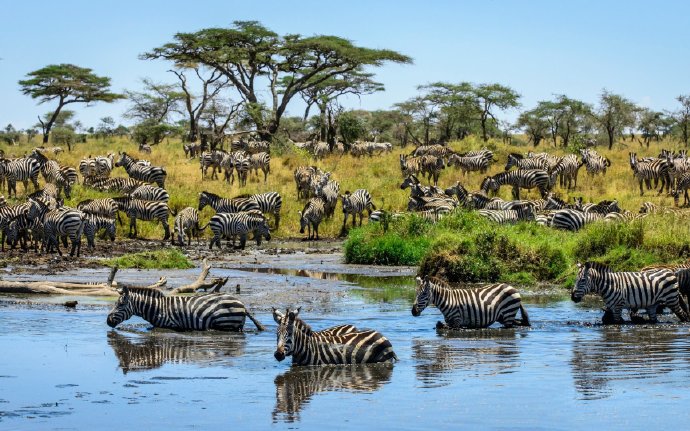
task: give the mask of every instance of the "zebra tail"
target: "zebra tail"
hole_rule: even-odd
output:
[[[251,320],[259,331],[264,331],[265,329],[265,327],[250,313],[248,309],[245,308],[245,313],[247,317]]]
[[[520,326],[531,326],[529,319],[529,316],[521,302],[520,306],[520,310],[522,318],[520,322]]]
[[[203,231],[204,230],[209,226],[210,222],[208,223],[206,223],[203,227],[199,227],[198,223],[197,225],[197,229],[200,231]]]

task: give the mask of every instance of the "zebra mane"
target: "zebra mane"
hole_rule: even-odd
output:
[[[161,298],[165,296],[163,292],[157,288],[143,287],[132,287],[126,286],[126,289],[131,293],[150,297]]]
[[[602,263],[589,261],[585,263],[585,269],[594,269],[599,272],[612,272],[611,268],[607,265]]]
[[[510,153],[509,156],[511,156],[517,159],[524,159],[524,156],[522,154],[516,153]]]
[[[211,192],[206,191],[202,191],[201,194],[201,195],[205,195],[211,198],[212,199],[220,199],[221,197],[221,196]]]
[[[451,289],[451,287],[446,280],[433,276],[427,276],[425,281],[429,281],[430,283],[442,288],[447,289]]]

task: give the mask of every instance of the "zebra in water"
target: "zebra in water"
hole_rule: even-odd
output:
[[[163,226],[165,232],[163,241],[170,239],[170,232],[168,220],[169,212],[169,208],[167,202],[151,201],[146,201],[137,199],[133,199],[129,197],[117,197],[112,199],[117,203],[119,210],[125,213],[130,220],[129,233],[129,238],[137,238],[138,232],[136,223],[138,219],[144,221],[160,221]]]
[[[267,177],[270,172],[270,154],[266,152],[259,152],[250,156],[250,168],[257,176],[260,168],[264,175],[264,185],[267,181]]]
[[[527,189],[537,188],[541,195],[545,199],[551,187],[549,174],[544,170],[517,170],[500,173],[496,175],[487,177],[483,181],[480,188],[486,195],[490,191],[496,194],[502,185],[511,185],[513,199],[520,199],[519,191],[521,187]]]
[[[606,216],[603,214],[593,212],[589,213],[574,209],[562,209],[554,212],[551,221],[550,226],[554,228],[572,231],[577,231],[584,227],[587,224],[601,220]]]
[[[95,249],[95,236],[99,231],[104,230],[108,238],[113,242],[115,241],[116,231],[115,219],[98,215],[87,213],[84,220],[83,233],[87,240],[87,247],[92,250]]]
[[[347,334],[347,333],[358,332],[358,330],[356,326],[349,324],[341,324],[318,331],[314,331],[315,333],[324,335],[335,336]],[[273,307],[272,310],[272,314],[274,320],[279,326],[286,315],[286,314],[279,310]],[[295,319],[295,325],[302,326],[308,326],[301,318],[297,317]]]
[[[141,181],[158,184],[159,187],[164,188],[167,174],[164,168],[156,166],[143,166],[135,162],[135,160],[124,152],[120,153],[120,159],[114,166],[123,166],[130,177]]]
[[[249,196],[249,199],[254,201],[259,207],[260,211],[264,214],[272,214],[274,217],[276,230],[279,226],[280,220],[280,214],[282,207],[282,198],[278,192],[266,192],[264,193],[256,194]]]
[[[372,201],[371,196],[367,190],[363,189],[359,189],[351,194],[347,190],[344,195],[340,195],[342,204],[344,217],[343,224],[343,230],[345,229],[347,221],[348,215],[352,215],[352,222],[353,228],[356,224],[356,218],[358,214],[360,218],[359,224],[361,227],[363,216],[363,212],[366,210],[369,216],[372,211],[376,209]]]
[[[38,177],[41,165],[36,159],[30,157],[12,160],[4,159],[0,159],[0,175],[6,178],[7,182],[8,197],[12,198],[13,192],[16,199],[17,195],[16,185],[17,181],[22,181],[26,195],[28,187],[28,182],[31,181],[35,190],[39,190]]]
[[[187,246],[191,245],[192,236],[196,236],[198,243],[200,240],[199,235],[202,229],[199,225],[199,213],[195,208],[187,207],[177,213],[172,213],[175,217],[174,222],[174,232],[172,240],[174,246],[176,237],[179,245],[184,245],[185,243],[184,238],[187,237]]]
[[[597,293],[603,298],[606,308],[611,315],[612,323],[622,323],[622,309],[627,308],[633,311],[646,308],[650,323],[656,323],[657,306],[668,306],[682,322],[687,322],[690,318],[680,305],[679,294],[676,275],[670,270],[662,270],[643,272],[614,272],[606,265],[593,262],[588,262],[583,265],[578,262],[578,275],[570,298],[576,303],[580,302],[587,293]],[[608,317],[604,319],[604,323],[609,323]]]
[[[261,211],[261,208],[257,202],[249,197],[237,198],[223,198],[211,192],[204,191],[199,194],[199,201],[198,210],[202,211],[204,207],[209,206],[213,208],[218,213],[226,213],[245,212],[254,210]]]
[[[323,200],[317,197],[318,198],[312,198],[308,201],[303,210],[298,212],[300,219],[300,233],[304,234],[306,227],[308,231],[308,236],[304,240],[319,240],[318,228],[325,215],[325,204]]]
[[[51,253],[54,245],[59,255],[62,256],[59,244],[61,237],[69,237],[71,244],[70,256],[74,256],[76,250],[76,256],[79,257],[81,248],[81,238],[83,231],[86,214],[78,210],[59,208],[60,209],[51,210],[45,213],[43,217],[44,241],[46,245],[46,252]]]
[[[129,194],[131,198],[144,200],[155,201],[168,202],[170,197],[168,192],[164,189],[159,187],[148,184],[146,184],[138,187],[133,191]]]
[[[444,281],[434,277],[425,276],[424,279],[417,277],[416,297],[412,309],[412,315],[418,317],[430,302],[434,304],[443,314],[445,323],[439,321],[436,329],[449,328],[485,328],[497,322],[508,328],[514,325],[523,326],[530,326],[529,317],[522,304],[519,292],[513,287],[505,283],[493,284],[479,288],[463,289],[453,289]],[[516,319],[518,309],[521,313],[521,320]]]
[[[231,213],[217,213],[211,217],[209,223],[202,228],[210,227],[214,235],[209,244],[209,249],[212,249],[215,243],[221,249],[221,238],[231,238],[234,247],[235,237],[239,236],[240,242],[236,249],[244,249],[246,244],[247,237],[250,232],[254,232],[254,238],[259,246],[263,237],[269,242],[271,238],[270,229],[263,214],[259,211],[255,211]],[[232,243],[228,242],[228,248]]]
[[[108,315],[106,322],[112,329],[133,315],[141,317],[156,327],[180,331],[191,330],[207,330],[242,331],[247,317],[251,320],[259,331],[263,331],[264,327],[247,309],[243,303],[235,297],[226,293],[210,293],[188,296],[164,295],[162,291],[154,288],[130,287],[125,286],[121,290],[119,297],[115,305]]]
[[[313,331],[309,325],[302,321],[297,323],[300,309],[293,311],[287,310],[280,320],[277,331],[277,346],[273,356],[279,361],[284,360],[286,356],[291,356],[293,365],[309,366],[314,365],[333,365],[392,362],[398,359],[389,340],[380,333],[374,330],[367,330],[334,334]]]

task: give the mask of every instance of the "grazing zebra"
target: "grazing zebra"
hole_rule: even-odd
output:
[[[92,214],[87,214],[84,220],[83,233],[87,240],[87,247],[92,250],[95,248],[95,237],[98,232],[102,230],[105,230],[107,236],[110,238],[111,242],[115,241],[116,230],[115,219]]]
[[[490,164],[490,160],[483,156],[474,156],[470,157],[453,154],[448,159],[448,165],[453,164],[456,168],[460,167],[463,176],[466,176],[469,172],[478,171],[482,174],[486,173]]]
[[[211,179],[217,179],[217,172],[221,171],[221,164],[226,154],[224,151],[218,150],[212,151],[206,151],[202,153],[199,158],[200,165],[200,169],[202,174],[202,180],[206,177],[208,168],[212,168]]]
[[[578,263],[578,273],[571,297],[574,302],[579,303],[587,293],[596,293],[602,296],[607,309],[612,315],[612,323],[622,323],[622,311],[625,307],[632,310],[646,309],[651,323],[656,323],[657,306],[668,306],[682,322],[689,321],[688,315],[680,306],[676,275],[672,271],[662,270],[643,272],[613,272],[608,266],[593,262],[588,262],[583,265]]]
[[[86,214],[78,210],[59,208],[60,209],[51,210],[45,213],[43,217],[44,239],[46,246],[46,252],[51,253],[54,245],[60,257],[62,254],[59,244],[59,239],[63,237],[69,237],[71,242],[71,247],[70,256],[74,256],[75,252],[77,257],[80,257],[81,242],[81,238],[83,231]]]
[[[524,205],[508,210],[496,210],[486,209],[477,211],[479,215],[492,221],[499,224],[516,223],[522,221],[526,221],[535,220],[536,216],[534,206],[530,205]]]
[[[537,188],[541,194],[542,198],[546,198],[551,186],[549,174],[543,170],[517,170],[500,173],[491,177],[486,177],[483,181],[480,188],[486,195],[490,191],[496,194],[502,185],[511,185],[513,199],[520,200],[519,192],[521,188],[530,189]]]
[[[300,233],[304,234],[306,227],[308,231],[308,236],[304,240],[313,240],[311,239],[319,240],[318,229],[320,223],[325,216],[325,204],[323,200],[317,197],[318,198],[312,198],[308,201],[303,210],[298,212],[300,217]]]
[[[453,289],[444,281],[434,277],[425,276],[423,280],[419,277],[415,278],[417,282],[416,297],[412,309],[412,315],[418,317],[430,302],[434,304],[443,314],[445,323],[439,321],[436,329],[447,328],[485,328],[497,321],[508,329],[514,325],[525,326],[530,326],[529,317],[522,304],[519,292],[513,287],[504,283],[488,285],[480,288],[462,289]],[[523,317],[518,321],[516,317],[518,309]]]
[[[443,145],[437,144],[431,145],[422,145],[415,148],[411,155],[416,157],[421,156],[428,155],[432,155],[441,158],[445,158],[452,155],[453,153],[451,149]]]
[[[182,246],[185,244],[184,238],[187,237],[187,244],[189,247],[193,236],[196,236],[198,243],[200,240],[199,235],[202,230],[199,225],[199,213],[195,208],[187,207],[176,214],[172,213],[175,217],[174,222],[174,232],[172,240],[173,245],[175,245],[175,238],[177,238],[178,244]]]
[[[582,157],[582,161],[585,166],[587,172],[591,177],[600,173],[605,176],[607,168],[611,166],[611,163],[609,159],[599,155],[596,151],[588,149],[581,149],[580,153]]]
[[[406,155],[400,154],[400,165],[403,176],[417,175],[422,173],[423,167],[422,160],[422,156],[416,157],[410,157]]]
[[[377,331],[371,330],[333,334],[313,331],[304,321],[297,323],[300,309],[293,311],[287,310],[280,321],[277,331],[277,345],[274,357],[279,361],[284,360],[286,356],[291,356],[293,365],[309,366],[314,365],[331,365],[392,362],[397,360],[390,341]]]
[[[167,174],[164,168],[155,166],[143,166],[134,162],[136,161],[124,152],[120,153],[120,159],[114,166],[123,166],[130,177],[141,181],[158,184],[159,187],[164,188],[165,186],[165,181]]]
[[[652,158],[646,161],[637,159],[636,153],[629,153],[630,159],[630,166],[637,181],[638,179],[641,196],[643,195],[643,182],[646,184],[648,189],[652,189],[652,179],[654,182],[654,189],[661,181],[661,186],[658,192],[660,195],[665,188],[670,192],[671,182],[668,165],[666,160]]]
[[[690,189],[690,172],[684,173],[677,177],[675,187],[671,192],[671,194],[673,197],[675,206],[679,206],[679,202],[681,191],[684,196],[684,202],[683,206],[687,206],[690,200],[688,193],[688,189]]]
[[[339,195],[340,185],[337,181],[331,180],[327,178],[325,184],[320,183],[314,184],[314,193],[315,197],[321,198],[324,203],[325,216],[329,218],[334,215]]]
[[[124,212],[130,220],[129,233],[129,238],[136,238],[138,234],[137,225],[136,226],[137,219],[144,221],[153,221],[157,220],[161,222],[165,231],[164,240],[170,239],[170,231],[168,222],[169,208],[167,202],[153,201],[147,201],[125,197],[117,197],[112,199],[117,203],[119,210]]]
[[[168,202],[170,197],[168,192],[164,189],[153,185],[146,184],[138,187],[133,191],[129,194],[131,198],[144,200],[155,201]]]
[[[366,210],[369,216],[372,211],[376,209],[372,201],[371,196],[367,190],[363,189],[359,189],[351,194],[347,190],[344,195],[340,195],[342,204],[344,217],[343,222],[343,229],[344,231],[347,221],[348,215],[352,215],[352,222],[353,228],[356,224],[356,218],[358,214],[360,218],[359,224],[361,227],[363,216],[363,212]]]
[[[126,194],[131,193],[139,187],[148,184],[144,182],[133,178],[99,178],[87,177],[84,182],[84,184],[100,191],[114,191]]]
[[[261,211],[261,208],[256,200],[255,200],[250,197],[238,198],[223,198],[218,195],[205,191],[204,191],[199,194],[199,203],[198,210],[202,211],[204,207],[209,206],[213,208],[218,213],[226,213],[245,212],[254,210]]]
[[[261,169],[264,175],[264,183],[268,182],[267,181],[267,177],[270,172],[270,154],[266,152],[259,152],[261,153],[252,154],[250,157],[250,168],[258,177],[258,170]]]
[[[196,157],[201,151],[201,145],[197,143],[192,142],[192,143],[183,144],[183,150],[185,154],[185,157],[192,158]]]
[[[278,192],[267,192],[249,196],[249,199],[257,203],[261,212],[264,214],[272,214],[274,217],[276,230],[279,226],[280,218],[280,213],[282,206],[282,198]]]
[[[246,244],[247,237],[250,232],[254,232],[254,238],[259,246],[263,237],[268,241],[271,239],[270,230],[265,218],[260,211],[250,211],[248,212],[224,213],[217,213],[211,217],[209,223],[202,228],[210,227],[214,235],[209,244],[209,249],[212,249],[215,243],[221,249],[221,237],[232,238],[232,245],[234,246],[235,237],[239,236],[240,242],[236,249],[244,249]],[[228,241],[228,248],[231,244]]]
[[[576,188],[579,171],[582,165],[575,155],[572,154],[562,157],[557,165],[550,170],[551,182],[551,186],[555,185],[556,177],[560,177],[560,186],[569,189]]]
[[[60,166],[56,161],[48,160],[41,168],[41,173],[48,184],[49,183],[55,184],[59,191],[64,191],[65,195],[68,199],[71,197],[71,188],[77,181],[77,171],[73,168]]]
[[[585,213],[585,212],[573,209],[564,209],[554,211],[550,226],[557,229],[561,229],[573,231],[577,231],[584,227],[587,224],[603,219],[605,215],[598,213]]]
[[[296,185],[297,191],[298,199],[305,199],[309,198],[311,181],[312,176],[316,174],[318,169],[313,166],[298,166],[294,172],[294,177]]]
[[[28,157],[12,160],[4,159],[0,159],[0,175],[6,178],[7,182],[8,195],[11,199],[13,192],[16,199],[17,196],[16,181],[22,181],[26,195],[28,187],[28,182],[31,181],[35,190],[39,190],[38,177],[41,165],[35,158]]]
[[[445,194],[449,196],[455,196],[459,203],[464,206],[468,206],[470,194],[465,188],[465,187],[460,184],[460,182],[456,182],[453,186],[449,187],[444,190]]]
[[[237,173],[238,177],[238,182],[240,187],[246,186],[247,178],[250,170],[251,164],[250,157],[244,157],[240,155],[236,155],[234,162],[234,168]]]
[[[188,296],[164,295],[162,291],[153,288],[131,287],[122,287],[118,301],[108,315],[106,322],[112,329],[133,315],[141,317],[156,327],[180,331],[191,330],[207,330],[242,331],[247,316],[251,320],[259,331],[263,331],[264,327],[246,308],[244,304],[235,297],[226,293],[210,293]]]
[[[507,163],[504,170],[509,171],[511,167],[515,166],[518,169],[537,169],[547,171],[549,170],[549,165],[547,160],[543,158],[526,158],[522,155],[517,153],[510,153],[507,159]]]

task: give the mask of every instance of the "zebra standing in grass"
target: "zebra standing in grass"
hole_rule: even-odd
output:
[[[300,233],[304,234],[306,227],[308,231],[307,241],[312,239],[319,240],[318,228],[325,215],[325,204],[323,200],[317,197],[318,198],[312,198],[308,201],[303,210],[298,212],[300,217]]]
[[[683,173],[676,178],[676,182],[675,187],[671,190],[671,194],[673,197],[675,206],[679,206],[680,193],[683,193],[684,197],[684,202],[683,206],[687,206],[690,199],[688,195],[688,189],[690,189],[690,173]]]
[[[577,182],[579,171],[582,165],[575,155],[571,154],[562,157],[556,166],[549,170],[551,179],[550,179],[552,187],[556,182],[556,178],[560,179],[560,186],[569,189],[577,188]]]
[[[130,193],[129,194],[131,198],[144,200],[155,201],[168,202],[170,197],[168,192],[164,189],[153,185],[146,184],[140,186]]]
[[[521,187],[527,189],[537,188],[541,195],[545,199],[551,187],[549,174],[543,170],[518,170],[500,173],[491,177],[486,177],[481,185],[481,189],[486,195],[490,191],[496,194],[502,185],[512,185],[512,195],[514,199],[520,199],[519,191]]]
[[[304,321],[298,322],[299,309],[293,311],[287,310],[280,321],[277,331],[277,345],[274,357],[279,361],[284,360],[286,356],[292,356],[292,364],[305,366],[314,365],[331,365],[390,362],[397,360],[390,341],[377,331],[371,330],[333,334],[313,331]]]
[[[141,181],[158,184],[159,187],[164,188],[167,174],[164,168],[155,166],[143,166],[134,162],[136,161],[124,152],[120,153],[120,159],[114,166],[123,166],[130,177]]]
[[[659,194],[663,193],[665,187],[670,193],[671,179],[669,175],[669,168],[666,160],[663,159],[649,158],[649,160],[637,160],[637,156],[636,153],[630,153],[630,165],[633,171],[635,177],[638,181],[641,195],[643,195],[643,190],[642,183],[644,181],[648,189],[652,189],[652,179],[654,182],[654,187],[655,189],[660,181],[661,186],[658,192]]]
[[[147,201],[125,197],[117,197],[112,199],[117,203],[119,210],[124,212],[130,220],[129,231],[129,238],[136,238],[138,234],[136,223],[138,219],[144,221],[153,221],[157,220],[161,222],[165,231],[164,240],[170,239],[170,232],[168,220],[169,214],[169,208],[167,202],[153,201]]]
[[[209,206],[213,208],[218,213],[226,213],[245,212],[254,210],[261,211],[261,208],[257,202],[249,197],[239,198],[223,198],[218,195],[205,191],[204,191],[199,194],[199,203],[198,210],[202,211],[204,207]]]
[[[240,155],[236,155],[234,162],[234,168],[237,173],[238,177],[238,182],[240,187],[246,186],[247,178],[250,170],[251,164],[250,157],[244,157]]]
[[[325,182],[319,182],[314,185],[314,196],[323,200],[324,204],[325,217],[329,218],[334,215],[339,195],[340,185],[337,181],[331,180],[327,177]]]
[[[156,327],[180,331],[187,330],[208,330],[239,331],[243,329],[246,317],[252,321],[259,331],[264,331],[263,327],[237,298],[226,293],[211,293],[188,296],[164,295],[162,291],[153,288],[131,287],[123,287],[117,302],[108,315],[106,322],[112,329],[133,315],[141,317]]]
[[[477,211],[479,215],[496,223],[501,224],[516,223],[522,221],[534,221],[536,217],[534,206],[530,205],[523,205],[510,210],[488,210],[486,209]]]
[[[109,192],[113,191],[121,193],[128,194],[135,190],[139,187],[148,183],[132,178],[100,178],[86,177],[83,185],[88,186],[100,191],[105,191]]]
[[[95,248],[95,237],[98,232],[102,230],[105,230],[107,236],[113,243],[115,240],[116,230],[115,219],[87,213],[84,220],[83,233],[87,240],[87,247],[92,250]]]
[[[482,174],[486,173],[490,164],[490,160],[483,156],[462,156],[458,154],[452,154],[448,159],[448,165],[453,165],[457,168],[460,168],[463,176],[466,176],[469,172],[478,171]]]
[[[588,149],[581,149],[580,152],[582,159],[583,164],[584,164],[588,174],[592,176],[600,173],[605,176],[607,168],[611,166],[611,163],[609,159],[599,155],[596,151]]]
[[[46,252],[51,253],[54,245],[60,257],[62,254],[59,244],[61,237],[69,237],[71,242],[71,247],[70,256],[74,256],[75,252],[77,257],[80,257],[81,243],[81,237],[83,233],[84,223],[87,215],[81,211],[70,209],[61,208],[49,211],[43,216],[44,240],[46,247]]]
[[[348,215],[352,215],[352,222],[353,228],[356,224],[356,218],[358,214],[360,218],[359,226],[361,226],[363,217],[363,213],[366,209],[368,216],[377,208],[373,204],[371,196],[367,190],[363,189],[359,189],[351,194],[347,190],[344,195],[340,195],[342,204],[344,217],[343,222],[343,230],[345,229],[347,221]]]
[[[31,181],[34,187],[34,191],[39,189],[38,178],[41,166],[39,162],[33,157],[16,159],[11,161],[7,159],[0,159],[0,175],[4,176],[7,181],[8,197],[12,198],[13,192],[16,199],[17,196],[16,185],[17,181],[22,181],[26,195],[28,187],[28,182]]]
[[[282,206],[282,198],[278,192],[267,192],[249,196],[249,199],[257,203],[261,212],[264,214],[271,214],[274,216],[275,224],[275,229],[279,228],[280,218],[280,214]]]
[[[202,180],[206,177],[208,168],[212,168],[211,179],[218,179],[217,172],[221,171],[221,164],[226,154],[228,154],[223,151],[219,150],[215,150],[211,151],[206,151],[202,153],[199,158],[200,165],[200,169],[202,174]]]
[[[515,166],[518,169],[532,169],[549,170],[549,165],[547,160],[543,158],[526,158],[522,155],[517,153],[510,153],[507,159],[507,163],[504,170],[509,171],[511,167]]]
[[[445,169],[445,165],[444,161],[442,157],[438,157],[431,155],[425,155],[421,157],[421,165],[422,165],[420,173],[424,176],[425,174],[428,178],[429,182],[433,181],[434,186],[437,186],[441,170]]]
[[[445,323],[439,321],[436,329],[447,328],[485,328],[497,321],[507,328],[517,325],[522,326],[530,326],[529,317],[522,304],[519,292],[513,287],[504,283],[488,285],[480,288],[462,289],[453,289],[447,283],[437,278],[427,276],[423,279],[417,277],[416,297],[412,309],[412,315],[418,317],[430,302],[434,304],[443,314]],[[518,321],[516,316],[519,309],[522,319]]]
[[[172,214],[175,216],[174,223],[174,232],[172,240],[173,245],[175,245],[175,239],[177,238],[178,245],[185,245],[185,235],[187,238],[187,245],[190,246],[191,244],[192,237],[196,236],[198,242],[200,241],[199,236],[201,229],[199,225],[199,213],[195,208],[187,207],[176,214]]]
[[[77,209],[85,213],[110,218],[116,218],[118,213],[118,204],[112,198],[103,198],[101,199],[89,199],[81,201],[77,205]]]
[[[593,262],[588,262],[583,265],[578,263],[578,273],[571,297],[574,302],[579,303],[587,293],[596,293],[601,295],[607,308],[612,314],[613,323],[622,323],[622,309],[627,308],[632,310],[646,309],[651,323],[656,323],[657,306],[668,306],[683,323],[689,320],[688,314],[680,307],[677,279],[672,271],[663,270],[644,272],[613,272],[608,266]]]
[[[417,175],[422,173],[423,167],[422,160],[422,156],[409,157],[409,156],[401,154],[400,157],[400,165],[403,176]]]
[[[68,199],[71,197],[71,188],[77,181],[77,173],[75,169],[70,167],[62,167],[55,161],[49,160],[41,167],[41,173],[48,184],[49,183],[55,184],[59,191],[64,191],[65,195]]]
[[[584,227],[587,224],[601,220],[606,216],[599,213],[586,213],[582,211],[573,209],[563,209],[554,211],[550,226],[554,228],[572,231],[577,231]]]
[[[240,242],[236,249],[244,249],[246,244],[247,237],[250,232],[254,232],[254,238],[259,246],[263,237],[268,241],[271,239],[270,230],[265,218],[260,211],[248,211],[250,212],[226,213],[218,213],[211,217],[209,223],[201,229],[205,229],[209,225],[214,235],[209,244],[209,249],[212,249],[215,243],[221,249],[221,237],[232,238],[232,244],[234,247],[235,237],[239,236]]]
[[[258,177],[258,170],[261,169],[264,175],[264,185],[267,181],[267,177],[270,172],[270,154],[266,152],[259,152],[250,156],[250,168]]]
[[[437,144],[431,145],[422,145],[415,148],[411,155],[417,157],[417,156],[432,155],[438,157],[444,158],[448,157],[453,153],[451,149],[446,146]]]

